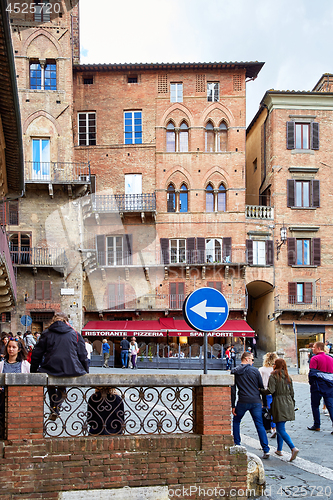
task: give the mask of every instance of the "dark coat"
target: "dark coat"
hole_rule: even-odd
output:
[[[236,394],[236,386],[238,390],[238,403],[253,404],[262,404],[260,393],[260,389],[264,389],[262,378],[260,373],[258,369],[248,364],[242,363],[231,371],[231,374],[235,375],[235,385],[231,387],[231,400],[232,408],[236,407],[235,406]]]
[[[318,392],[322,396],[333,397],[333,374],[331,373],[322,372],[316,369],[311,368],[309,371],[309,375],[310,391],[313,392]]]
[[[275,375],[271,374],[269,378],[267,392],[273,395],[273,399],[271,409],[272,416],[274,422],[283,422],[288,421],[295,420],[295,406],[294,393],[292,380],[290,384],[287,383],[283,370],[281,379],[277,378]]]
[[[56,321],[47,329],[42,333],[38,342],[32,351],[30,372],[34,373],[36,372],[47,373],[50,375],[58,377],[67,376],[80,376],[89,372],[85,343],[81,335],[74,330],[70,325],[61,321]]]
[[[120,434],[123,432],[124,418],[124,405],[121,397],[115,394],[111,394],[103,395],[100,391],[96,391],[88,400],[87,415],[87,422],[89,426],[89,435],[101,435]]]

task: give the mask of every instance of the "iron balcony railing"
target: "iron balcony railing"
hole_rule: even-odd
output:
[[[43,267],[45,266],[58,267],[62,267],[66,266],[67,262],[66,254],[64,249],[58,248],[34,248],[24,247],[18,248],[12,247],[10,251],[11,259],[14,266],[39,266]]]
[[[155,193],[148,193],[144,194],[127,194],[105,195],[92,195],[91,198],[93,210],[95,212],[103,212],[107,213],[114,212],[135,212],[148,211],[152,212],[156,211],[156,197]]]
[[[211,265],[222,264],[226,265],[229,264],[244,263],[244,251],[233,250],[231,255],[223,252],[222,248],[213,250],[208,249],[202,250],[189,250],[181,249],[175,250],[173,249],[161,250],[160,255],[160,264],[204,264]]]
[[[6,264],[8,279],[9,277],[10,288],[14,298],[16,300],[17,295],[16,282],[16,278],[11,259],[6,233],[2,227],[0,227],[0,257],[2,262]]]
[[[89,163],[58,162],[45,162],[25,161],[25,183],[39,183],[44,182],[56,184],[90,184],[91,181],[90,176],[90,167]]]
[[[253,219],[264,219],[273,220],[274,218],[274,209],[273,207],[265,206],[247,205],[245,208],[245,214],[246,218]]]
[[[299,295],[279,295],[274,298],[275,302],[275,310],[278,311],[333,311],[333,297],[329,296],[313,296]]]

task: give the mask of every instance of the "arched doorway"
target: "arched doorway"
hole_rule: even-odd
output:
[[[253,281],[247,284],[248,298],[248,307],[247,322],[255,331],[258,336],[258,348],[267,352],[276,350],[276,339],[274,315],[274,296],[273,292],[274,288],[272,284],[268,282],[259,280],[257,281]]]

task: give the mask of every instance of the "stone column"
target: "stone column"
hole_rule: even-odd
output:
[[[301,349],[299,349],[300,361],[299,374],[306,375],[308,374],[309,370],[309,349],[305,348]]]

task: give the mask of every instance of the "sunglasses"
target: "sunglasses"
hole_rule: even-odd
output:
[[[9,341],[13,341],[18,342],[20,341],[20,339],[16,337],[11,337],[10,336]]]

